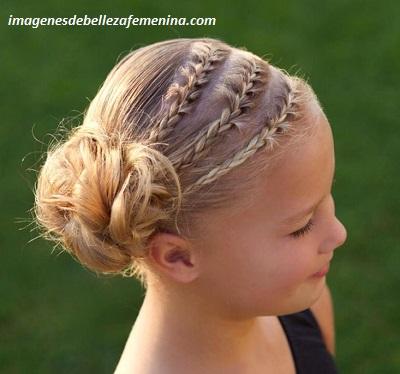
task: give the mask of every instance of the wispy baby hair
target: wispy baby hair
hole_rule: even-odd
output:
[[[243,48],[234,48],[220,40],[207,38],[190,39],[184,38],[159,42],[128,53],[111,71],[87,110],[81,125],[72,129],[63,140],[51,146],[39,174],[35,194],[35,213],[44,237],[55,240],[83,264],[96,272],[137,277],[146,287],[146,275],[149,269],[146,259],[151,238],[158,232],[167,232],[192,238],[203,212],[229,207],[244,202],[257,183],[257,176],[272,164],[285,149],[309,129],[312,121],[311,107],[317,100],[310,86],[301,78],[292,76]]]

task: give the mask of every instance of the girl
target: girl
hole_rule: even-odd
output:
[[[279,373],[335,373],[333,309],[325,278],[335,250],[346,241],[346,229],[336,217],[331,191],[335,170],[334,147],[331,128],[311,87],[300,77],[292,76],[242,48],[234,48],[219,40],[207,38],[189,39],[182,38],[153,44],[129,53],[112,70],[86,112],[82,125],[72,129],[67,138],[52,147],[40,172],[36,189],[36,214],[45,236],[59,242],[84,265],[97,272],[137,276],[146,290],[145,299],[114,373],[166,374],[173,373]]]

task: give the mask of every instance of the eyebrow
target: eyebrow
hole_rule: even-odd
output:
[[[297,222],[302,218],[308,215],[313,212],[318,205],[325,199],[326,195],[324,195],[319,201],[311,206],[310,206],[294,215],[282,221],[282,224],[289,224]],[[336,170],[334,170],[331,187],[332,186],[333,186],[336,180],[335,177]]]

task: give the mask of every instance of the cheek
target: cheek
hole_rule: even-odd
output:
[[[204,278],[206,287],[210,293],[210,289],[222,298],[228,296],[227,289],[231,297],[250,301],[259,298],[278,297],[283,294],[287,295],[294,291],[297,287],[308,278],[313,270],[314,262],[311,255],[310,244],[305,240],[291,240],[285,239],[272,241],[266,237],[265,231],[261,233],[226,230],[224,236],[208,237],[208,248],[214,249],[208,252],[204,260]]]
[[[289,243],[288,245],[282,246],[280,256],[274,259],[277,265],[273,273],[270,273],[271,277],[275,277],[283,288],[298,284],[302,282],[310,276],[311,269],[313,265],[313,260],[311,255],[312,251],[306,246]]]
[[[214,250],[210,255],[208,263],[206,267],[214,277],[217,277],[222,286],[226,284],[237,287],[238,290],[252,288],[255,293],[257,289],[261,290],[282,289],[289,288],[302,282],[311,274],[314,264],[312,257],[312,252],[309,248],[311,244],[306,242],[298,243],[288,240],[272,242],[255,238],[234,235],[225,237],[226,240],[215,243]]]
[[[227,306],[232,310],[240,311],[244,314],[254,314],[277,313],[275,306],[281,307],[282,303],[293,298],[311,274],[315,267],[310,244],[305,242],[299,243],[293,240],[276,241],[274,242],[249,236],[226,235],[223,240],[214,241],[211,247],[214,251],[208,252],[204,260],[203,287],[206,296],[211,298],[217,303]]]
[[[215,242],[213,249],[213,253],[209,253],[205,261],[203,274],[206,280],[207,286],[212,288],[214,292],[219,292],[221,299],[226,297],[242,299],[243,300],[249,297],[259,289],[268,284],[268,275],[275,266],[269,257],[269,249],[254,238],[234,235],[226,235],[224,241]]]

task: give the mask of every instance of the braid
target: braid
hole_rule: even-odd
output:
[[[272,148],[276,141],[274,134],[277,133],[282,134],[287,132],[290,127],[287,121],[287,115],[296,113],[292,110],[292,106],[295,101],[294,98],[294,92],[290,86],[290,91],[285,99],[284,104],[280,113],[276,118],[267,122],[267,126],[258,134],[251,139],[247,145],[230,159],[225,161],[220,165],[214,168],[208,173],[199,179],[185,190],[185,193],[190,192],[212,182],[228,172],[231,169],[241,164],[256,152],[260,148],[270,143]]]
[[[246,108],[254,106],[254,101],[252,97],[263,88],[255,86],[257,82],[262,81],[262,77],[268,74],[265,65],[261,66],[257,65],[254,60],[245,60],[246,62],[243,80],[239,89],[237,92],[231,90],[227,92],[230,105],[222,111],[220,118],[212,122],[201,131],[192,143],[188,144],[182,151],[183,155],[179,158],[175,167],[182,169],[189,167],[195,161],[203,157],[213,143],[218,139],[218,135],[228,130],[235,125],[234,120],[242,114]]]
[[[151,143],[160,141],[166,138],[173,128],[185,113],[189,113],[194,102],[201,95],[201,89],[209,80],[208,74],[216,68],[216,63],[224,59],[228,53],[228,51],[215,46],[210,46],[207,44],[200,44],[194,51],[194,61],[190,61],[186,67],[181,68],[181,72],[187,81],[185,85],[181,87],[177,82],[171,85],[167,93],[166,98],[174,97],[175,99],[170,106],[167,115],[158,122],[153,128],[148,139]]]

